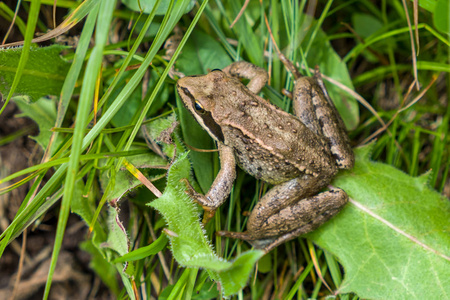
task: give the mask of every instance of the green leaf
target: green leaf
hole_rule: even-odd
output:
[[[354,29],[357,34],[363,38],[369,37],[369,36],[373,34],[378,30],[380,30],[383,26],[383,25],[379,19],[370,14],[362,13],[356,13],[352,15],[352,21]]]
[[[245,286],[253,267],[256,262],[264,253],[259,250],[247,251],[240,255],[232,262],[224,260],[216,255],[206,237],[199,218],[200,212],[198,205],[194,204],[185,193],[185,185],[181,179],[190,177],[190,164],[187,158],[187,153],[183,153],[176,162],[174,162],[169,171],[167,187],[162,196],[149,204],[152,207],[158,210],[164,217],[168,225],[168,231],[166,231],[170,240],[171,248],[174,257],[180,265],[187,267],[205,268],[213,279],[219,281],[224,296],[228,296],[236,293]]]
[[[232,61],[221,44],[210,35],[196,29],[192,34],[190,38],[186,43],[176,63],[176,67],[187,76],[201,74],[205,74],[214,69],[222,69],[229,65]]]
[[[142,259],[151,255],[156,255],[159,251],[163,250],[166,245],[168,241],[167,237],[165,235],[161,235],[157,240],[150,244],[150,245],[139,248],[120,257],[114,260],[112,263],[118,263],[128,261],[133,261]]]
[[[147,130],[148,136],[146,137],[143,133],[145,139],[153,139],[159,146],[162,152],[169,158],[174,159],[177,153],[181,153],[185,151],[184,145],[179,136],[179,132],[178,128],[174,128],[175,125],[178,125],[177,120],[177,116],[174,112],[166,117],[160,117],[153,121],[144,125]],[[173,143],[167,143],[167,141],[162,141],[163,138],[173,129],[171,136]]]
[[[258,272],[263,273],[267,273],[273,270],[273,258],[271,254],[272,253],[268,253],[265,255],[259,260],[258,265]]]
[[[105,249],[109,249],[113,251],[105,251],[107,257],[109,261],[117,253],[122,256],[126,255],[129,251],[130,245],[130,241],[126,229],[124,225],[120,219],[119,214],[120,209],[116,206],[117,207],[110,206],[108,209],[108,227],[109,231],[107,234],[107,238],[106,242],[101,245]],[[119,273],[122,278],[123,283],[126,284],[130,276],[131,278],[135,272],[134,264],[128,263],[130,264],[125,264],[125,268],[121,271],[119,267],[121,264],[116,264],[116,269]]]
[[[127,233],[125,228],[122,222],[119,218],[118,209],[111,206],[108,209],[108,225],[109,230],[108,234],[107,241],[103,246],[115,251],[122,256],[129,252],[129,241]]]
[[[49,47],[35,48],[31,48],[28,59],[19,84],[15,90],[14,95],[21,95],[28,96],[33,102],[46,95],[59,95],[64,81],[69,68],[70,64],[61,58],[60,52],[67,47],[59,45],[53,45]],[[22,48],[11,48],[7,49],[0,49],[0,93],[7,95],[9,92],[16,73],[22,51]]]
[[[151,13],[156,2],[156,0],[122,0],[122,3],[125,4],[128,8],[137,12],[142,12],[147,14]],[[162,15],[166,14],[170,4],[170,0],[166,0],[161,2],[156,11],[156,15]],[[193,7],[196,1],[195,0],[191,0],[184,13],[188,13]]]
[[[136,87],[127,100],[127,104],[121,107],[116,115],[112,118],[111,123],[113,126],[118,127],[126,126],[132,123],[133,117],[136,113],[137,110],[141,109],[142,99],[142,86],[140,85]],[[148,115],[153,115],[167,102],[169,93],[168,86],[166,83],[158,93],[152,105]],[[117,86],[112,92],[107,105],[109,107],[127,84],[134,71],[126,71],[123,77],[118,81]],[[151,69],[147,89],[151,91],[154,89],[159,78],[159,74],[163,72],[163,69],[159,69],[160,73],[158,73],[153,69]],[[108,84],[111,84],[115,79],[115,75],[108,80]]]
[[[321,247],[335,254],[346,270],[344,281],[339,289],[341,293],[353,292],[362,298],[377,299],[445,299],[450,297],[450,201],[430,188],[427,183],[427,176],[412,177],[388,165],[369,161],[370,147],[356,149],[357,160],[353,170],[345,172],[334,181],[335,185],[344,189],[350,195],[351,201],[337,217],[307,236]]]
[[[54,101],[49,99],[41,98],[34,103],[29,103],[25,97],[18,96],[13,98],[14,101],[22,112],[23,113],[17,116],[22,117],[27,117],[31,119],[36,122],[39,128],[39,135],[32,138],[44,149],[47,149],[48,144],[50,140],[52,134],[51,129],[54,125],[56,120],[56,106]],[[58,137],[54,145],[53,149],[56,149],[62,141],[62,137]]]
[[[450,0],[438,0],[436,4],[434,12],[433,17],[434,26],[439,30],[444,33],[446,33],[450,36]]]
[[[434,12],[436,6],[437,0],[420,0],[422,1],[418,1],[419,6],[424,9],[429,11],[430,12]],[[416,1],[414,0],[410,0],[410,2]]]
[[[137,86],[133,91],[128,97],[127,104],[121,107],[118,112],[111,120],[111,124],[116,127],[126,126],[132,123],[133,116],[139,108],[141,104],[142,100],[142,86]],[[122,77],[118,80],[116,89],[111,92],[111,96],[108,101],[106,106],[109,107],[120,93],[126,85],[129,79],[132,75],[134,71],[126,71]],[[116,77],[110,77],[107,83],[110,85]],[[109,90],[109,86],[105,89],[105,90]]]

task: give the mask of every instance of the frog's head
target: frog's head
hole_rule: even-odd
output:
[[[218,98],[221,88],[224,84],[229,79],[223,71],[216,69],[205,75],[201,75],[187,76],[178,80],[177,85],[177,90],[183,101],[187,107],[190,102],[195,102],[205,110],[210,111],[214,109],[215,100]]]
[[[189,76],[179,79],[177,83],[177,90],[183,103],[197,121],[215,140],[223,142],[223,134],[221,129],[214,118],[214,114],[213,113],[218,95],[217,94],[218,91],[217,86],[221,84],[217,81],[226,80],[227,75],[220,70],[214,70],[206,75]]]

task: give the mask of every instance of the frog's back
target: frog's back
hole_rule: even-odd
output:
[[[336,173],[336,167],[329,150],[324,139],[310,131],[297,117],[283,111],[265,100],[242,89],[233,103],[228,103],[225,107],[234,106],[233,110],[239,113],[227,114],[227,118],[222,120],[226,144],[234,148],[237,160],[240,166],[250,174],[269,183],[276,184],[306,174],[317,176],[324,173]]]

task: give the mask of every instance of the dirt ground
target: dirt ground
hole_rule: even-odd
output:
[[[8,246],[0,259],[0,299],[42,299],[52,253],[59,209],[59,203],[35,224],[30,225],[25,236],[21,235]],[[51,290],[50,299],[110,299],[114,297],[89,267],[90,258],[88,253],[79,249],[80,242],[84,240],[87,232],[86,226],[77,216],[71,215],[68,223]],[[0,116],[0,141],[12,135],[18,135],[10,142],[0,145],[0,179],[39,162],[42,156],[42,150],[30,136],[37,135],[38,131],[36,124],[28,118],[15,117],[20,113],[15,104],[11,101]],[[0,196],[0,232],[4,231],[14,218],[28,191],[33,181],[31,181],[6,194]],[[0,21],[0,37],[3,41],[11,22],[2,17]],[[8,35],[7,43],[24,39],[15,27]],[[52,13],[52,6],[42,6],[41,12],[44,20],[51,19]],[[61,21],[67,12],[66,10],[57,10],[57,22]],[[14,11],[17,1],[7,1],[3,2]],[[27,13],[23,10],[18,13],[23,20],[27,20]],[[4,105],[5,95],[0,95],[0,107]],[[0,187],[3,187],[18,181],[16,179]],[[19,272],[20,278],[16,280]]]
[[[14,290],[14,299],[42,299],[52,252],[59,206],[57,204],[52,210],[31,226],[26,235],[26,248],[22,249],[24,242],[24,235],[20,236],[6,248],[4,253],[0,260],[0,299],[11,299]],[[89,254],[79,248],[79,244],[84,240],[87,233],[85,224],[76,216],[72,215],[69,219],[51,290],[50,299],[109,299],[114,298],[89,267],[90,258]],[[7,144],[0,146],[0,179],[40,161],[43,152],[29,136],[37,134],[36,125],[30,119],[14,117],[20,113],[14,103],[10,102],[0,118],[0,140],[17,132],[23,130],[20,137]],[[8,193],[0,196],[0,227],[2,232],[6,229],[16,214],[32,182],[32,181]],[[17,281],[17,275],[20,269],[20,281]]]

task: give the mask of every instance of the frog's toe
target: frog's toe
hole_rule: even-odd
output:
[[[203,207],[204,209],[208,209],[212,210],[208,204],[210,202],[205,195],[202,194],[197,192],[186,178],[182,178],[180,181],[184,183],[186,186],[186,188],[185,193],[197,203]],[[216,209],[215,207],[214,210]]]
[[[276,238],[264,238],[266,239],[257,238],[247,231],[245,232],[240,232],[222,231],[218,231],[216,234],[220,236],[236,239],[244,240],[251,244],[255,249],[261,249],[266,250],[266,248],[272,249],[271,245],[275,242]]]
[[[204,211],[202,223],[206,224],[207,223],[214,217],[216,210],[215,208],[205,207],[203,206]]]
[[[215,234],[219,236],[227,237],[235,239],[239,239],[248,241],[253,239],[252,238],[251,235],[247,232],[239,232],[223,231],[219,231]]]
[[[265,251],[268,252],[273,248],[272,246],[276,239],[256,239],[258,240],[248,241],[255,249],[260,249]]]

